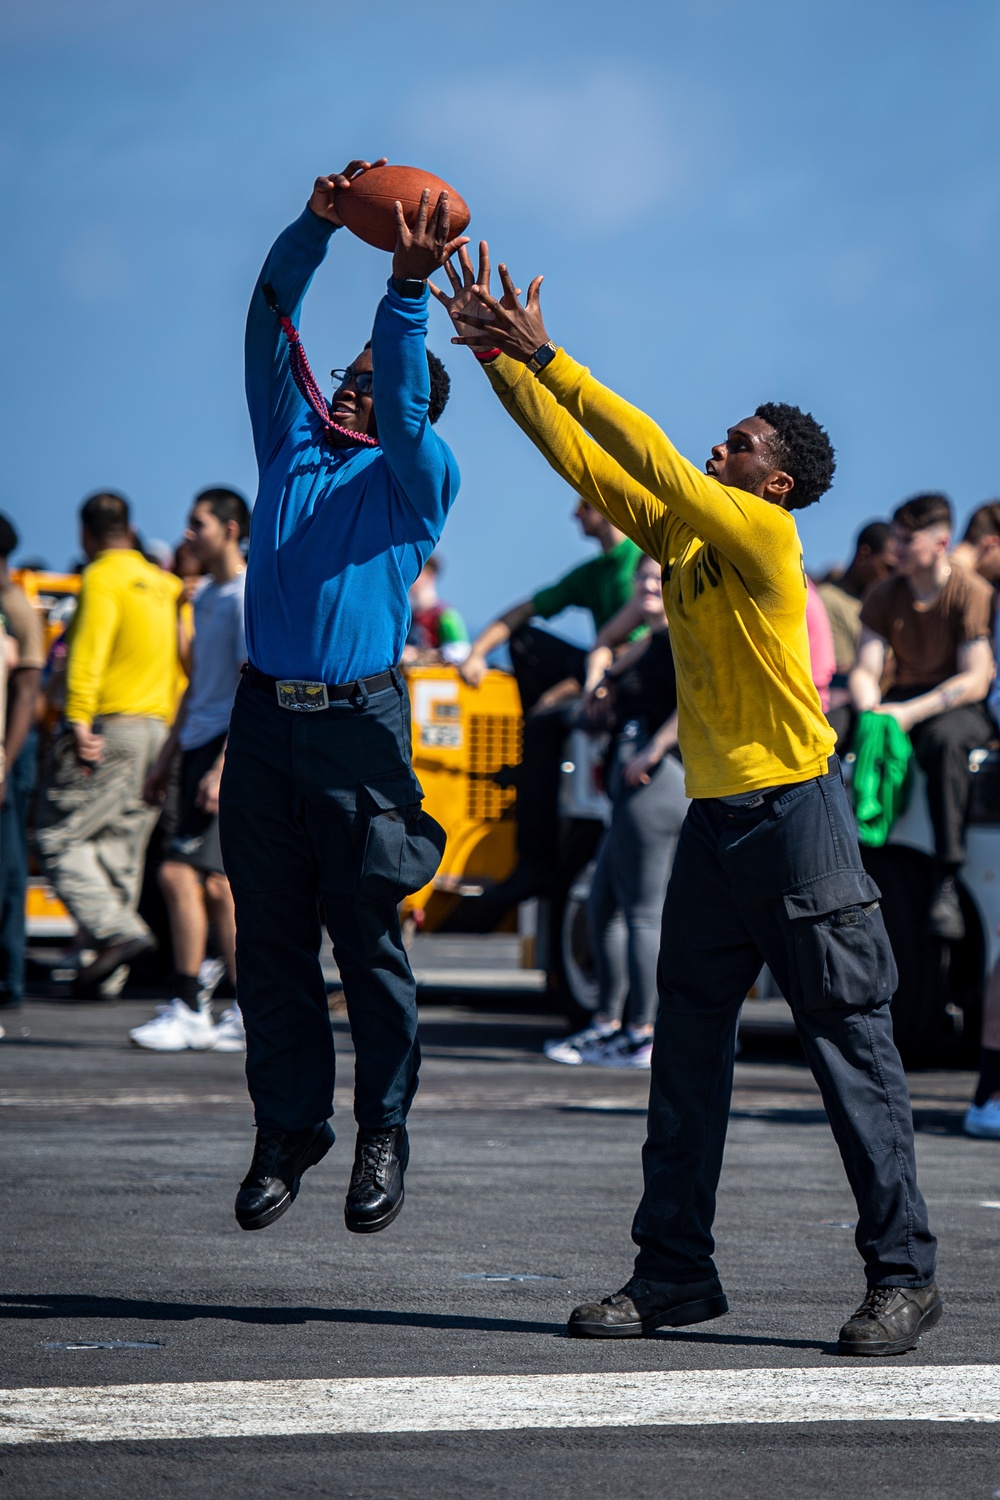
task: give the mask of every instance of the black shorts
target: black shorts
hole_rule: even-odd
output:
[[[226,742],[227,734],[223,733],[205,744],[183,752],[180,761],[180,790],[177,828],[166,857],[173,861],[187,864],[204,873],[224,873],[218,827],[218,816],[204,811],[197,803],[200,781],[215,763]]]

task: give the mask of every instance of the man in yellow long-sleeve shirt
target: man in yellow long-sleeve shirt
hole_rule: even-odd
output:
[[[874,884],[862,867],[853,818],[810,670],[805,616],[807,587],[793,511],[818,500],[833,480],[834,454],[826,434],[810,415],[785,404],[763,404],[714,447],[704,473],[682,458],[653,420],[615,395],[547,337],[534,281],[523,307],[503,266],[503,302],[489,296],[488,252],[483,244],[478,280],[464,257],[464,280],[450,268],[454,298],[438,292],[509,413],[568,482],[662,565],[677,678],[680,746],[691,805],[681,836],[664,909],[643,1194],[631,1232],[638,1247],[634,1275],[620,1292],[572,1312],[571,1334],[619,1338],[702,1321],[728,1311],[713,1257],[712,1225],[727,1123],[739,1008],[764,961],[789,999],[805,1053],[817,1079],[858,1207],[857,1246],[865,1261],[868,1295],[840,1332],[839,1352],[874,1356],[903,1352],[941,1318],[941,1300],[934,1282],[936,1245],[916,1179],[909,1098],[888,1015],[897,976]]]
[[[128,504],[119,494],[101,493],[91,496],[81,508],[81,542],[90,564],[84,571],[77,612],[70,630],[64,734],[55,747],[51,769],[39,801],[37,841],[50,881],[98,954],[80,976],[83,983],[92,985],[154,944],[152,936],[136,910],[146,846],[159,812],[143,802],[142,787],[173,719],[177,667],[177,613],[182,581],[147,562],[134,547]]]

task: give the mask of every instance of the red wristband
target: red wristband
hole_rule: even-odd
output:
[[[495,348],[488,350],[480,351],[473,349],[474,356],[479,362],[484,363],[490,362],[499,356],[502,352],[500,348]]]

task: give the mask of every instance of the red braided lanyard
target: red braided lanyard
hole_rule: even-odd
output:
[[[332,421],[329,414],[329,407],[316,381],[304,351],[299,333],[289,317],[281,312],[271,284],[263,284],[262,291],[268,305],[279,318],[281,329],[288,343],[291,373],[297,387],[328,433],[344,437],[355,443],[371,447],[379,447],[378,439],[346,428]]]

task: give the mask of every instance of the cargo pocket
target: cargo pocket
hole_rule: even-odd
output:
[[[869,1009],[890,1000],[899,979],[880,908],[880,892],[874,881],[864,872],[844,870],[816,877],[784,893],[783,899],[789,942],[790,1003],[808,1011],[824,1009]]]
[[[396,903],[426,885],[437,871],[445,848],[446,836],[442,827],[422,808],[417,784],[411,778],[395,778],[366,784],[361,788],[358,805],[363,817],[363,847],[358,894],[363,899],[390,899]]]

